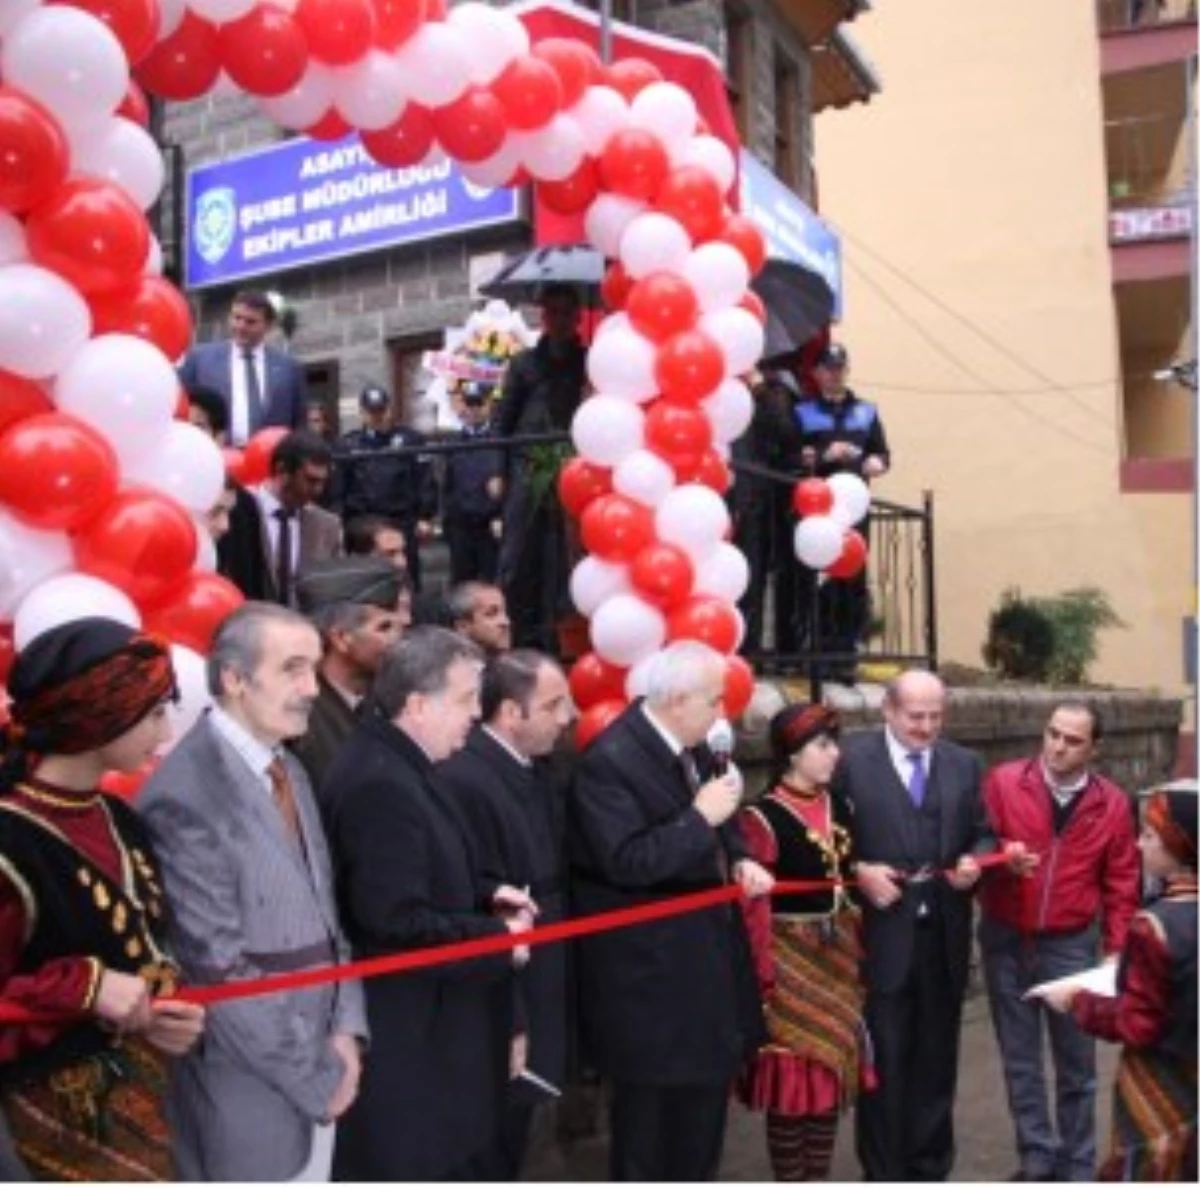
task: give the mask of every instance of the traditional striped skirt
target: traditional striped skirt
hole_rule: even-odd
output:
[[[1121,1054],[1114,1089],[1113,1148],[1100,1173],[1102,1179],[1132,1181],[1196,1181],[1197,1061],[1186,1061],[1151,1050],[1126,1047]]]

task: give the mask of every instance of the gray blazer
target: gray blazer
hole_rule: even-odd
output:
[[[168,939],[188,984],[210,984],[280,973],[351,958],[336,916],[328,849],[309,783],[298,761],[285,757],[301,817],[305,854],[290,839],[271,798],[205,714],[165,758],[136,801],[150,830],[163,871],[170,912]],[[174,1062],[169,1102],[178,1172],[184,1180],[289,1180],[309,1158],[314,1123],[323,1117],[344,1070],[329,1041],[335,1031],[366,1037],[366,1022],[361,985],[347,982],[332,986],[251,998],[212,1007],[203,1039],[187,1057]]]

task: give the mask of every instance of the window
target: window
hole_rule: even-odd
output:
[[[775,127],[774,160],[775,172],[780,179],[795,190],[799,187],[802,177],[802,147],[799,133],[800,119],[800,97],[799,76],[796,64],[776,52],[774,79]]]
[[[727,94],[737,127],[743,143],[751,143],[753,55],[753,25],[749,12],[734,3],[725,3],[726,73]]]
[[[397,419],[424,432],[435,432],[439,427],[436,423],[436,410],[433,401],[425,399],[425,391],[432,378],[423,366],[422,359],[425,351],[442,349],[444,336],[441,331],[426,334],[409,336],[389,343],[392,367]]]
[[[309,406],[315,405],[323,410],[327,435],[335,439],[341,434],[339,407],[339,361],[335,358],[304,362],[304,368]]]

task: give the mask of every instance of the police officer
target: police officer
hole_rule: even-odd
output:
[[[422,446],[425,437],[412,428],[396,424],[392,397],[382,386],[370,385],[363,389],[359,399],[363,427],[346,433],[339,441],[337,463],[337,506],[344,519],[365,515],[383,516],[399,525],[405,534],[407,567],[415,589],[420,587],[419,540],[430,537],[437,506],[437,487],[430,460],[413,453],[396,453],[402,447]],[[351,457],[362,452],[375,453],[377,457]]]
[[[859,398],[846,384],[848,353],[844,345],[832,343],[822,353],[811,371],[817,390],[815,399],[800,401],[794,408],[800,435],[801,463],[808,472],[822,478],[845,471],[869,480],[888,472],[891,457],[876,404]],[[865,568],[851,579],[828,579],[822,587],[819,600],[820,636],[813,649],[843,657],[824,667],[824,676],[852,685],[856,676],[852,657],[868,625],[869,601]],[[802,569],[802,584],[809,592],[816,575]],[[868,525],[865,520],[855,527],[866,537]]]
[[[503,450],[475,448],[447,454],[443,482],[443,527],[450,551],[451,585],[471,581],[494,582],[496,578],[502,487],[505,466]],[[456,435],[457,440],[472,441],[493,436],[490,421],[494,385],[466,380],[460,387],[462,427]]]

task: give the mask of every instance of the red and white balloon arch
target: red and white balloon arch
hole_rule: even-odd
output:
[[[592,649],[570,674],[585,742],[641,690],[646,660],[673,639],[703,639],[728,657],[727,711],[739,714],[753,691],[750,669],[735,653],[744,629],[735,604],[747,585],[747,564],[730,539],[728,447],[750,423],[753,400],[742,378],[761,355],[763,310],[748,285],[766,256],[762,234],[728,204],[737,169],[729,147],[707,132],[690,95],[643,60],[625,59],[605,68],[584,43],[557,37],[532,44],[522,21],[504,10],[468,1],[447,12],[445,0],[5,0],[0,13],[0,653],[20,647],[46,627],[82,614],[104,613],[163,632],[174,641],[186,695],[202,696],[200,661],[215,625],[241,597],[215,573],[206,534],[195,522],[220,494],[225,460],[210,440],[177,416],[180,395],[172,363],[192,340],[188,306],[167,280],[145,214],[164,185],[161,157],[146,129],[146,93],[172,100],[196,99],[218,87],[241,89],[281,126],[324,140],[357,129],[368,152],[382,164],[401,168],[445,153],[480,185],[534,184],[544,204],[563,213],[583,214],[588,239],[612,261],[603,289],[611,313],[599,328],[587,362],[593,388],[571,426],[577,454],[560,476],[564,505],[579,518],[587,556],[570,576],[573,599],[590,621]]]

